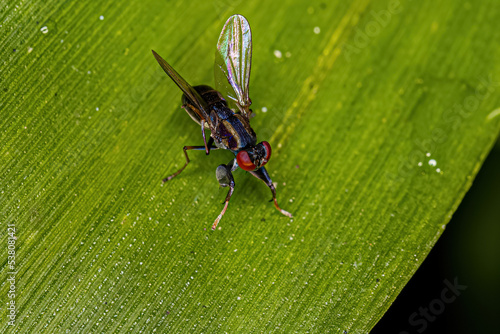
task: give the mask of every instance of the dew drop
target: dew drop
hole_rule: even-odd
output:
[[[45,34],[49,32],[47,31],[49,31],[47,26],[45,26],[41,28],[40,31]]]
[[[433,167],[437,165],[437,163],[435,159],[430,159],[432,160],[429,160],[428,164],[431,166],[433,166]]]
[[[104,16],[102,14],[99,18],[101,21],[104,20]]]
[[[277,50],[275,50],[274,53],[275,57],[280,58],[282,58],[282,54],[281,51]]]
[[[320,27],[314,27],[313,31],[314,31],[315,34],[319,34],[321,30],[320,31]]]

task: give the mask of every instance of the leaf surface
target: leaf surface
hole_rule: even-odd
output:
[[[267,332],[366,333],[375,325],[430,251],[456,209],[496,139],[500,129],[499,7],[494,0],[464,4],[450,0],[438,2],[337,1],[320,4],[287,0],[283,2],[169,2],[159,1],[99,3],[43,1],[5,2],[1,7],[0,156],[0,222],[3,249],[0,294],[3,304],[9,303],[10,272],[15,270],[16,325],[9,327],[6,308],[0,310],[2,332],[141,332],[178,333]],[[256,116],[251,123],[259,138],[273,145],[273,157],[267,166],[277,189],[280,206],[294,214],[293,221],[274,210],[268,187],[241,170],[234,173],[237,188],[217,232],[209,228],[221,210],[227,189],[218,189],[215,167],[232,159],[231,152],[190,152],[191,163],[181,175],[162,186],[161,179],[183,166],[182,146],[203,144],[199,128],[180,107],[180,91],[158,65],[150,50],[158,51],[190,84],[213,84],[213,55],[224,20],[234,13],[244,14],[252,26],[253,50],[251,97]],[[15,225],[15,264],[12,270],[7,256],[8,224]]]

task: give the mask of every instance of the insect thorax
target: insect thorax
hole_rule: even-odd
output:
[[[211,133],[217,147],[234,151],[238,151],[243,148],[256,145],[256,136],[247,119],[240,114],[235,112],[229,108],[226,101],[218,91],[207,85],[200,85],[194,87],[208,105],[208,111],[212,125],[217,129],[216,133]],[[185,95],[183,95],[183,103],[188,114],[199,124],[201,120],[191,108],[195,108]]]

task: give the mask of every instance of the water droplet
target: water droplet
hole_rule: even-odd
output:
[[[280,58],[282,58],[282,54],[281,51],[277,50],[275,50],[274,53],[275,57]]]
[[[418,162],[418,165],[419,167],[422,166],[422,162]]]
[[[267,112],[268,111],[267,107],[262,107],[262,109],[261,109],[263,113]]]
[[[437,165],[437,164],[436,160],[432,159],[431,160],[430,159],[428,163],[430,166],[434,166],[433,167]]]
[[[102,14],[99,18],[101,21],[104,20],[104,16]]]
[[[40,31],[45,34],[49,32],[47,31],[49,31],[47,26],[45,26],[41,28]]]
[[[313,30],[315,34],[319,34],[320,32],[320,28],[318,27],[314,27],[314,30]]]
[[[426,153],[426,156],[429,157],[431,156],[431,153]]]
[[[438,173],[442,172],[441,171],[440,168],[437,168],[436,171]]]

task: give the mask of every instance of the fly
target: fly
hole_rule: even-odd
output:
[[[162,58],[155,51],[151,51],[162,68],[184,93],[182,97],[182,107],[195,122],[200,126],[204,144],[203,146],[184,146],[183,150],[186,160],[185,165],[173,174],[165,178],[163,182],[168,181],[180,174],[190,162],[187,150],[204,150],[207,155],[214,149],[226,149],[234,152],[235,158],[228,163],[219,165],[216,170],[216,177],[221,187],[230,187],[222,210],[211,227],[214,231],[226,210],[234,190],[235,184],[232,172],[239,167],[261,180],[270,188],[276,209],[286,216],[292,218],[291,214],[279,207],[276,197],[276,190],[268,173],[264,166],[270,159],[272,150],[270,144],[265,141],[257,143],[257,137],[249,122],[252,112],[250,108],[249,86],[252,52],[252,38],[249,23],[243,15],[233,15],[226,22],[220,34],[217,46],[215,64],[215,89],[205,85],[191,86]],[[205,128],[211,132],[208,142],[205,133]]]

